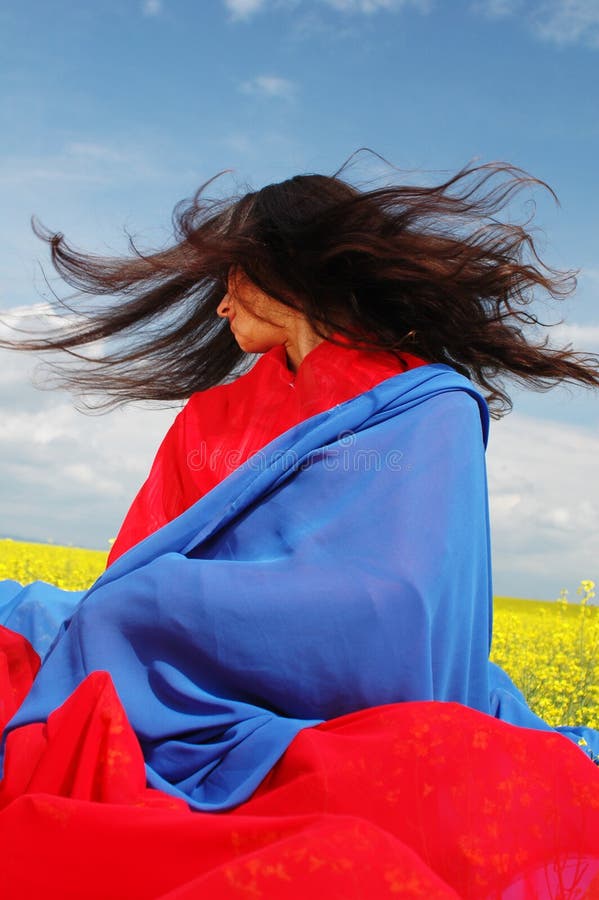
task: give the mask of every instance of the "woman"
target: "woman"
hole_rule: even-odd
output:
[[[114,544],[108,569],[82,600],[44,586],[4,585],[4,624],[31,640],[45,660],[30,690],[31,651],[18,637],[7,635],[12,717],[4,729],[3,834],[17,860],[42,826],[47,856],[64,853],[64,821],[100,896],[158,896],[178,886],[177,896],[301,896],[306,888],[349,896],[523,896],[583,896],[599,872],[598,773],[576,742],[599,754],[599,734],[583,728],[552,730],[533,714],[506,675],[488,662],[492,602],[484,454],[489,406],[498,414],[510,404],[501,379],[513,377],[540,388],[565,380],[597,385],[598,361],[529,337],[533,288],[565,294],[569,278],[542,265],[526,229],[498,222],[497,213],[530,178],[506,166],[484,166],[461,172],[438,188],[393,187],[361,193],[336,177],[300,176],[224,204],[207,203],[200,195],[178,215],[178,243],[159,254],[103,261],[71,250],[60,235],[49,235],[55,266],[71,285],[91,294],[122,294],[122,303],[85,313],[55,335],[20,343],[24,349],[67,349],[125,336],[70,379],[83,389],[100,389],[113,399],[190,399],[170,430]],[[136,842],[125,885],[109,887],[100,861],[115,833]],[[81,892],[81,882],[60,870],[52,872],[58,895]],[[172,827],[196,848],[177,856]],[[224,817],[184,815],[180,805],[206,813],[234,809]],[[168,863],[157,865],[151,848],[158,842]],[[30,806],[39,794],[51,795],[50,807]],[[255,352],[261,357],[244,375],[241,368]],[[122,806],[136,810],[122,826]],[[158,819],[137,807],[158,806]],[[110,858],[124,860],[111,842]]]

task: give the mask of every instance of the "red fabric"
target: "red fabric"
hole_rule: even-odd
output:
[[[384,379],[424,364],[424,360],[404,353],[400,359],[392,353],[356,350],[323,341],[304,358],[295,375],[287,368],[284,346],[276,347],[262,356],[249,372],[232,383],[194,394],[180,413],[160,446],[149,475],[129,510],[109,555],[109,564],[131,547],[182,513],[251,456],[294,425],[374,387]]]
[[[145,786],[142,753],[106,672],[90,675],[47,723],[19,729],[10,735],[0,796],[0,839],[4,854],[0,871],[0,895],[4,898],[170,898],[276,898],[282,900],[313,898],[472,898],[588,900],[599,897],[599,769],[561,735],[517,728],[456,704],[404,703],[359,712],[301,732],[249,802],[226,814],[191,813],[183,803]],[[10,660],[8,694],[33,677],[32,652],[23,638],[1,629],[0,649]]]
[[[19,635],[4,628],[0,657],[0,735],[7,723],[13,716],[23,701],[39,668],[40,661],[38,656],[30,645]]]

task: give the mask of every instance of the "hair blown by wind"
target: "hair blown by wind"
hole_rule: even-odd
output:
[[[223,201],[206,197],[209,182],[190,200],[176,207],[174,217],[175,240],[168,249],[144,254],[133,245],[127,258],[102,258],[74,250],[63,237],[34,224],[35,233],[48,242],[56,271],[78,293],[68,306],[58,299],[55,313],[68,315],[53,333],[1,342],[2,346],[35,351],[64,351],[79,364],[58,369],[61,382],[82,393],[100,396],[100,407],[140,399],[179,400],[231,378],[249,361],[234,341],[227,324],[215,315],[230,268],[239,267],[267,294],[302,311],[321,336],[340,335],[354,346],[413,352],[432,362],[446,363],[472,378],[484,391],[495,416],[511,408],[504,381],[512,379],[542,390],[563,381],[599,385],[599,357],[550,346],[531,304],[540,295],[558,300],[574,290],[574,274],[553,269],[540,259],[529,220],[516,224],[502,220],[501,215],[524,188],[548,186],[506,163],[467,167],[435,186],[392,185],[363,191],[336,176],[302,175]]]

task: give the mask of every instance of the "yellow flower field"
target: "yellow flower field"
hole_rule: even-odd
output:
[[[523,692],[534,711],[552,725],[566,724],[599,727],[599,608],[592,606],[595,584],[590,581],[582,581],[577,593],[576,603],[569,603],[565,590],[559,600],[550,603],[510,598],[496,598],[494,636],[492,659],[506,670]],[[105,568],[107,552],[4,540],[0,540],[0,579],[11,578],[25,584],[35,580],[47,581],[66,589],[78,590],[89,587]]]
[[[599,729],[599,608],[590,604],[595,596],[595,583],[587,580],[581,582],[577,592],[576,602],[569,603],[565,589],[557,601],[549,603],[496,597],[493,648],[491,658],[506,670],[524,694],[533,710],[551,725],[587,725]]]
[[[23,584],[38,580],[46,581],[68,590],[78,590],[85,589],[93,583],[105,568],[107,559],[107,552],[35,543],[27,543],[5,539],[0,541],[0,579],[13,579]]]

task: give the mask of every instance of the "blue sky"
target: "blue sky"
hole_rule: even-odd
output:
[[[435,180],[473,160],[508,160],[551,184],[561,200],[560,209],[544,193],[536,193],[541,245],[550,263],[580,269],[579,291],[552,316],[568,321],[557,334],[584,349],[599,350],[599,174],[599,0],[486,0],[450,3],[433,0],[150,0],[44,3],[8,0],[0,10],[0,309],[6,313],[42,302],[47,292],[40,270],[46,250],[30,233],[32,213],[82,247],[101,253],[124,251],[127,229],[148,247],[168,241],[171,208],[219,170],[233,170],[221,183],[224,192],[248,183],[255,187],[303,171],[333,172],[358,147],[369,146],[405,172],[398,180]],[[68,394],[40,392],[30,386],[31,360],[5,353],[0,381],[0,403],[4,425],[0,438],[0,533],[102,547],[113,534],[175,410],[126,409],[105,417],[85,417],[75,412]],[[599,403],[593,394],[560,390],[543,395],[515,392],[515,412],[493,428],[489,461],[497,592],[549,597],[585,578],[599,578],[599,522],[596,460],[599,454]],[[365,159],[355,168],[355,179],[378,175],[377,163]]]

